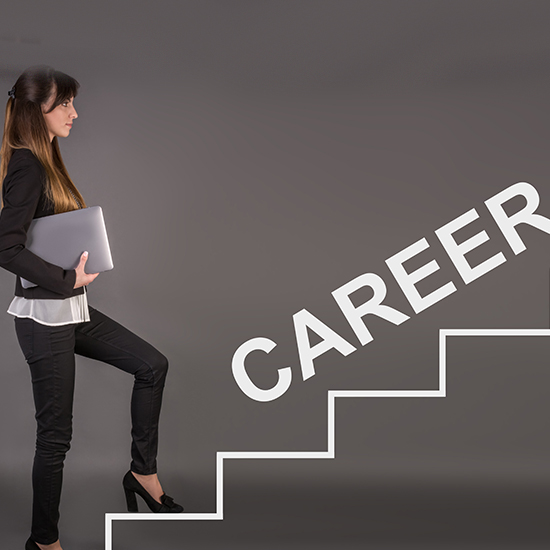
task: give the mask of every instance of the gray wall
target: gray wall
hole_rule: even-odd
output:
[[[171,364],[162,415],[158,472],[166,490],[191,513],[215,510],[215,453],[219,450],[324,450],[327,445],[326,396],[329,389],[437,389],[439,328],[548,328],[549,235],[527,225],[519,230],[528,250],[515,256],[482,203],[517,181],[531,182],[541,195],[540,213],[550,218],[549,161],[549,6],[547,2],[323,1],[183,1],[78,3],[59,1],[3,3],[0,20],[0,89],[6,93],[26,66],[44,62],[75,77],[82,85],[75,103],[79,116],[68,139],[60,141],[66,165],[88,204],[103,206],[116,269],[100,275],[89,288],[89,303],[144,337],[167,355]],[[545,338],[453,338],[448,348],[448,396],[443,399],[345,399],[336,403],[336,459],[331,461],[233,461],[226,465],[226,516],[223,522],[116,522],[113,548],[354,548],[376,542],[378,548],[548,548],[548,534],[542,512],[548,501],[550,445],[546,436],[549,341]],[[129,403],[132,379],[108,366],[79,357],[74,417],[75,436],[66,464],[61,529],[64,548],[101,548],[104,513],[125,511],[120,481],[129,464]],[[16,341],[11,315],[0,315],[2,361],[0,399],[1,531],[16,549],[27,535],[30,519],[30,473],[35,431],[28,369]],[[379,274],[389,286],[386,303],[412,317],[399,327],[378,318],[367,319],[375,341],[362,347],[331,296],[331,291],[367,271]],[[508,262],[465,286],[433,231],[474,207],[481,218],[457,235],[463,240],[484,229],[491,239],[468,258],[476,264],[502,250]],[[418,287],[425,295],[452,279],[458,291],[415,315],[384,261],[424,236],[431,247],[406,266],[410,271],[436,258],[441,269]],[[302,382],[291,316],[304,307],[359,349],[345,358],[334,349],[315,360],[316,376]],[[259,335],[278,342],[271,355],[250,355],[248,373],[265,389],[276,383],[276,367],[292,366],[293,384],[281,398],[264,404],[250,399],[236,386],[230,360],[240,344]],[[13,295],[14,276],[0,272],[0,306],[6,309]]]

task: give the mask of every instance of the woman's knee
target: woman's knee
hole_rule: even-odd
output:
[[[163,384],[167,374],[169,364],[167,359],[161,352],[157,352],[142,363],[141,367],[138,370],[135,375],[136,379],[151,384]]]
[[[36,453],[42,456],[57,457],[63,460],[65,456],[71,447],[71,433],[64,432],[52,433],[45,433],[37,432],[36,445]]]
[[[159,351],[153,368],[153,369],[157,378],[165,380],[168,371],[169,365],[168,359],[161,353]]]

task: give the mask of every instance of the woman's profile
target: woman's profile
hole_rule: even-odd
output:
[[[122,479],[129,512],[138,512],[136,494],[142,497],[152,512],[180,512],[184,509],[164,493],[157,476],[158,423],[168,364],[167,359],[151,345],[88,304],[86,288],[98,275],[85,273],[87,253],[83,253],[76,269],[66,270],[45,261],[25,248],[28,228],[33,219],[86,207],[84,199],[71,179],[63,162],[57,138],[69,136],[74,121],[78,116],[73,103],[80,85],[74,78],[46,66],[36,66],[25,70],[8,93],[3,137],[0,153],[0,184],[2,188],[2,209],[0,213],[0,266],[16,275],[15,294],[8,311],[14,318],[17,339],[30,369],[37,424],[36,448],[32,470],[33,497],[31,534],[25,545],[26,550],[61,550],[58,526],[64,459],[70,447],[76,354],[107,363],[135,376],[131,402],[132,437],[130,469]],[[21,278],[31,281],[38,286],[23,288]]]

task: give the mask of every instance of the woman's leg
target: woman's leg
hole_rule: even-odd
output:
[[[46,545],[58,541],[58,524],[64,459],[69,448],[72,434],[72,415],[75,373],[74,348],[74,325],[55,327],[45,326],[31,319],[15,318],[16,333],[22,350],[30,367],[36,412],[37,430],[36,449],[32,474],[33,496],[33,508],[31,537],[34,541]]]
[[[115,321],[90,306],[90,321],[77,325],[76,332],[75,353],[110,364],[135,376],[131,402],[132,440],[131,452],[132,460],[130,468],[132,472],[143,475],[155,474],[157,470],[158,426],[168,362],[165,356],[145,341]]]

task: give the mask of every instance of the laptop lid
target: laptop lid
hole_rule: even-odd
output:
[[[87,250],[89,254],[85,269],[86,273],[95,273],[109,270],[114,268],[111,254],[103,214],[101,207],[95,206],[35,219],[31,222],[27,235],[26,248],[46,261],[66,269],[75,269],[79,262],[81,254]],[[25,279],[21,278],[23,288],[29,288],[37,285]]]

